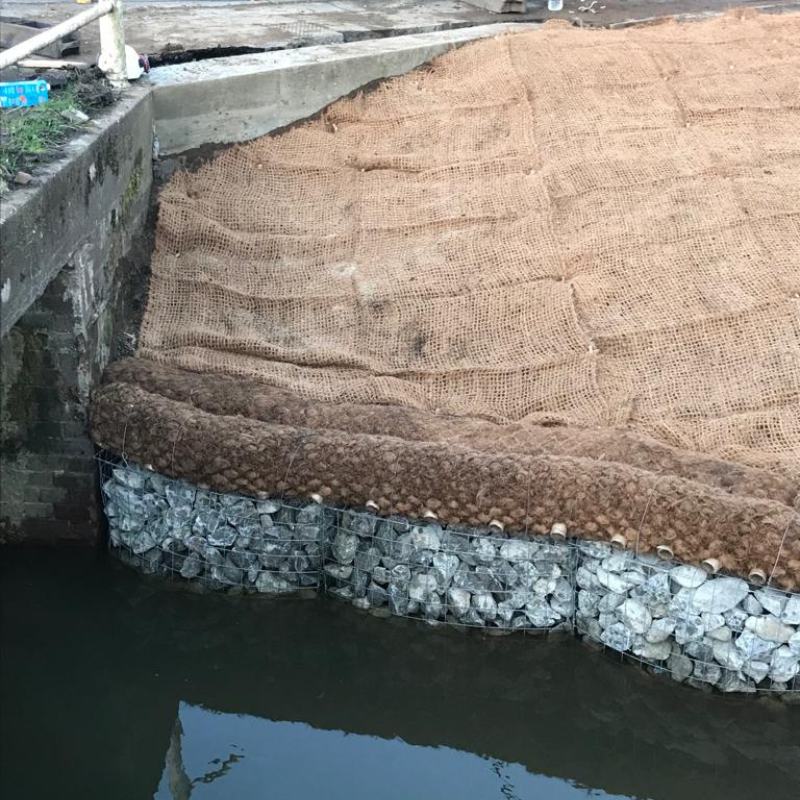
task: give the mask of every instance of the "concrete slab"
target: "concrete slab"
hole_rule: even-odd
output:
[[[404,73],[455,47],[479,38],[520,30],[520,26],[500,24],[375,40],[215,59],[157,68],[149,75],[154,88],[154,111],[157,141],[162,155],[174,154],[209,144],[245,141],[311,116],[333,101],[372,81]]]
[[[596,0],[565,0],[562,12],[552,13],[547,10],[547,0],[527,0],[525,14],[496,14],[464,0],[250,0],[125,0],[126,35],[129,43],[139,52],[155,55],[166,54],[171,58],[197,51],[237,48],[275,49],[409,34],[504,22],[527,22],[558,18],[567,19],[577,24],[595,26],[620,26],[676,15],[694,16],[720,12],[734,6],[747,6],[776,11],[800,8],[800,0]],[[75,14],[74,0],[5,0],[2,13],[53,22]],[[79,34],[84,55],[91,61],[98,49],[97,24],[84,28]]]

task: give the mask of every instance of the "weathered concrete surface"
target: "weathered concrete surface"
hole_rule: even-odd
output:
[[[0,379],[0,541],[95,541],[100,529],[92,446],[85,431],[89,392],[111,358],[130,349],[129,331],[134,330],[146,286],[148,239],[145,229],[152,181],[152,106],[147,87],[134,89],[111,111],[99,118],[95,129],[70,142],[63,158],[39,172],[37,185],[4,198],[0,226],[0,252],[3,292]]]
[[[140,52],[156,54],[238,47],[270,49],[349,41],[503,22],[541,21],[552,18],[566,19],[578,24],[597,26],[621,25],[673,15],[694,15],[722,11],[730,7],[745,6],[777,10],[800,7],[798,0],[598,0],[591,11],[581,12],[579,8],[591,5],[591,0],[564,0],[563,11],[556,13],[547,11],[547,0],[527,0],[525,14],[496,14],[464,0],[254,0],[125,0],[126,35],[130,44]],[[4,14],[56,21],[75,13],[74,0],[8,0],[2,4]],[[79,35],[84,53],[90,60],[98,51],[97,25],[83,28]]]
[[[504,18],[469,3],[456,0],[287,0],[259,0],[252,2],[157,0],[125,0],[126,33],[128,41],[137,51],[152,54],[234,47],[269,49],[341,42],[494,23]],[[46,4],[13,0],[4,4],[4,13],[55,21],[74,13],[74,4],[63,0]],[[98,52],[99,43],[96,26],[89,26],[80,32],[82,49],[88,54]],[[547,4],[533,0],[533,7]]]
[[[96,247],[103,232],[98,226],[115,206],[117,199],[124,196],[136,197],[149,188],[151,153],[147,148],[152,124],[151,100],[147,86],[136,86],[128,91],[127,96],[94,121],[85,133],[65,144],[63,157],[38,170],[36,184],[16,191],[4,198],[0,210],[0,287],[2,302],[0,324],[0,336],[4,336],[36,299],[83,242],[94,240]]]
[[[462,29],[283,51],[276,53],[252,54],[163,67],[150,72],[154,88],[154,109],[158,145],[162,154],[172,154],[210,143],[238,142],[254,138],[312,115],[333,101],[372,81],[404,73],[455,47],[475,39],[522,29],[518,26],[490,25]]]

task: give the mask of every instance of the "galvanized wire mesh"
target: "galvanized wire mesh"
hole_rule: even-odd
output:
[[[712,686],[724,692],[800,691],[798,668],[800,657],[800,634],[792,619],[800,623],[800,596],[768,588],[753,588],[740,578],[709,575],[699,567],[668,562],[651,555],[637,555],[629,551],[616,552],[606,543],[578,542],[577,549],[575,633],[650,669],[702,688]]]
[[[445,527],[432,519],[415,521],[402,517],[379,517],[369,509],[342,509],[323,505],[318,497],[306,500],[216,493],[101,453],[99,464],[111,546],[116,555],[147,573],[184,580],[205,590],[283,595],[316,594],[319,590],[377,616],[395,616],[497,632],[572,632],[650,670],[701,688],[714,687],[723,692],[799,692],[800,684],[800,595],[750,586],[738,577],[710,576],[698,567],[663,561],[655,556],[615,550],[607,543],[539,536],[510,538],[498,528]]]
[[[492,630],[552,631],[573,629],[575,550],[571,543],[553,541],[545,537],[507,539],[500,530],[445,527],[429,519],[418,524],[401,517],[383,518],[357,511],[341,511],[324,566],[327,592],[352,602],[356,607],[396,616],[421,618],[432,624],[443,623]]]

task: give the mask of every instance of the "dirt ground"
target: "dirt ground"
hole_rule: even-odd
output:
[[[775,11],[800,9],[800,0],[595,0],[564,0],[564,9],[557,13],[548,12],[546,0],[528,0],[526,14],[496,14],[459,0],[252,0],[248,2],[226,2],[222,0],[125,0],[126,40],[139,52],[158,57],[164,54],[191,56],[195,51],[229,50],[233,48],[275,49],[389,36],[498,22],[539,21],[551,18],[564,18],[580,25],[618,26],[650,21],[673,15],[693,17],[719,12],[734,6],[746,6]],[[3,14],[56,23],[83,8],[72,0],[9,0],[3,4]],[[98,49],[97,26],[92,24],[80,32],[83,59],[92,60]]]

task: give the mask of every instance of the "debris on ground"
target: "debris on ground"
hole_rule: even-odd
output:
[[[36,166],[53,159],[65,141],[89,122],[93,112],[114,102],[114,94],[110,85],[98,69],[71,71],[63,86],[53,90],[45,104],[26,107],[0,109],[0,195],[31,183],[35,176]],[[19,176],[28,176],[28,180],[18,180]]]

